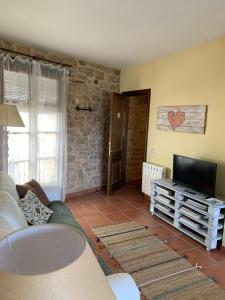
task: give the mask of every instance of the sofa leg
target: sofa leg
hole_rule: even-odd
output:
[[[125,273],[117,273],[112,275],[106,276],[106,278],[116,297],[116,300],[140,300],[140,292],[133,279],[129,274]]]

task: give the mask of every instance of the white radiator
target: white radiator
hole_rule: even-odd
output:
[[[156,165],[149,163],[145,162],[143,163],[142,172],[142,192],[147,195],[150,196],[151,192],[151,182],[153,179],[157,179],[164,178],[166,174],[166,169],[167,168]]]

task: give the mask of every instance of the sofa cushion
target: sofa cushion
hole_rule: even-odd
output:
[[[26,185],[20,185],[16,184],[16,189],[18,193],[20,198],[24,198],[28,191],[28,188],[24,186]]]
[[[50,202],[47,196],[44,191],[40,185],[36,180],[32,179],[32,180],[22,185],[16,185],[17,192],[19,193],[20,198],[23,198],[26,194],[28,190],[31,190],[45,206],[49,206]]]
[[[54,212],[44,205],[42,203],[34,193],[30,190],[28,190],[28,191],[24,198],[21,198],[18,202],[19,207],[21,208],[23,212],[28,223],[32,225],[45,224],[46,224],[52,213]]]
[[[16,189],[16,186],[13,180],[9,175],[2,171],[0,171],[0,191],[4,191],[7,192],[17,201],[20,199],[19,195]]]
[[[72,226],[76,228],[80,231],[86,236],[84,231],[83,229],[77,221],[76,221],[68,207],[61,201],[51,201],[49,207],[47,207],[53,211],[53,213],[49,219],[48,223],[63,224]]]
[[[93,245],[92,243],[85,233],[85,232],[81,226],[75,219],[70,210],[65,204],[64,202],[60,201],[51,201],[49,207],[47,207],[53,211],[53,213],[48,222],[49,223],[63,224],[72,226],[79,230],[82,234],[83,233],[87,240],[89,244],[93,251]]]

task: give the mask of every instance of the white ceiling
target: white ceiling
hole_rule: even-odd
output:
[[[204,42],[225,34],[225,0],[62,0],[0,0],[0,36],[19,41],[31,43],[35,46],[55,50],[87,60],[113,66],[120,67],[141,63],[179,51],[199,43]]]

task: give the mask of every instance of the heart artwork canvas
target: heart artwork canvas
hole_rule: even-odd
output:
[[[190,105],[188,106],[164,106],[158,107],[157,122],[157,127],[159,130],[170,131],[174,131],[192,133],[204,134],[205,132],[206,117],[207,105]]]

